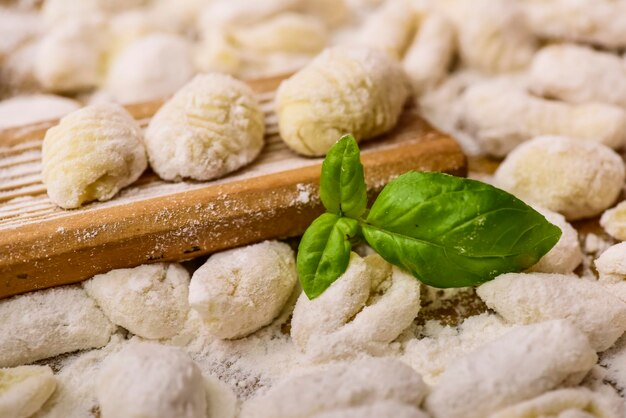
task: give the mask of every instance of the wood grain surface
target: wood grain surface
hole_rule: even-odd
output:
[[[277,135],[276,117],[272,110],[273,93],[282,77],[250,82],[266,112],[267,137],[265,149],[253,164],[223,179],[204,183],[196,182],[166,183],[149,171],[136,183],[109,202],[94,203],[77,210],[63,210],[50,203],[41,180],[41,143],[45,130],[57,122],[52,121],[0,132],[0,298],[47,287],[77,282],[112,269],[130,267],[150,262],[182,260],[262,240],[298,236],[322,210],[318,195],[321,160],[300,157],[288,150]],[[418,116],[414,109],[407,108],[394,131],[362,144],[362,155],[369,192],[374,195],[391,179],[408,170],[441,171],[461,176],[467,174],[467,161],[458,144],[451,138],[435,130]],[[127,107],[143,126],[163,102],[157,101]]]

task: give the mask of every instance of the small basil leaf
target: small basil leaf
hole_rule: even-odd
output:
[[[373,205],[362,228],[363,235],[370,246],[389,262],[404,268],[426,284],[436,287],[459,287],[476,285],[492,279],[499,274],[523,270],[533,265],[557,243],[561,234],[560,229],[550,223],[540,214],[511,194],[484,183],[438,173],[422,173],[410,172],[399,177],[385,187]]]
[[[367,203],[367,198],[363,167],[360,161],[360,152],[356,141],[352,135],[345,135],[330,149],[322,165],[322,170],[320,182],[320,198],[327,211],[340,215],[356,218],[364,213]]]
[[[349,261],[352,245],[350,239],[359,236],[359,225],[357,221],[349,218],[343,218],[331,213],[325,213],[316,219],[305,232],[299,245],[297,259],[297,269],[303,290],[309,299],[313,299],[321,294],[338,278],[346,271]]]

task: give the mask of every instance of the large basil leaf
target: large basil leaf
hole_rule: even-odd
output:
[[[534,264],[557,243],[561,234],[560,229],[550,223],[540,214],[512,195],[494,187],[480,182],[437,173],[424,173],[410,172],[399,177],[385,187],[372,207],[362,228],[362,232],[367,242],[386,260],[407,270],[424,283],[437,287],[459,287],[476,285],[489,280],[502,273],[524,270]]]
[[[299,245],[297,260],[297,268],[301,284],[304,292],[311,299],[318,296],[346,271],[349,262],[352,244],[349,240],[359,235],[359,225],[357,221],[349,218],[343,218],[331,213],[325,213],[315,220],[306,231]]]
[[[360,152],[356,141],[352,135],[345,135],[330,149],[323,163],[320,184],[320,197],[323,204],[329,212],[350,217],[357,218],[366,210],[367,198],[363,167],[360,161]]]

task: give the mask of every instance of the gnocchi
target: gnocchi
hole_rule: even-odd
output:
[[[606,103],[626,108],[626,63],[619,57],[610,53],[596,51],[588,47],[571,44],[560,44],[547,46],[537,53],[533,61],[530,72],[530,89],[537,94],[562,100],[573,103],[598,102]]]
[[[418,95],[427,89],[431,88],[444,79],[454,56],[456,47],[455,30],[454,26],[444,15],[433,13],[425,18],[403,59],[403,66],[413,86],[413,90]]]
[[[391,58],[398,59],[402,58],[411,41],[417,28],[418,18],[415,8],[406,0],[396,0],[386,2],[381,5],[371,14],[362,27],[357,43],[365,47],[375,49],[387,53]]]
[[[427,389],[420,376],[408,366],[397,360],[368,358],[347,363],[338,363],[327,369],[321,369],[287,378],[276,384],[265,393],[252,399],[242,406],[241,418],[281,418],[308,417],[354,407],[368,406],[385,401],[391,401],[404,405],[416,406],[420,404],[426,395]]]
[[[426,410],[435,418],[483,418],[502,409],[542,394],[561,385],[571,385],[579,383],[597,361],[597,355],[589,344],[587,337],[567,321],[555,320],[515,328],[499,338],[456,360],[444,371],[438,384],[426,399],[425,404]]]
[[[518,145],[533,137],[543,135],[561,135],[573,138],[598,142],[615,149],[622,147],[626,142],[626,112],[619,107],[598,103],[572,104],[548,100],[530,95],[521,87],[507,79],[497,79],[477,84],[468,88],[462,97],[462,108],[461,123],[466,130],[476,138],[484,152],[497,157],[504,157]]]
[[[195,72],[193,63],[191,46],[184,38],[175,35],[155,33],[141,38],[129,44],[113,61],[107,74],[105,85],[105,89],[116,101],[124,103],[132,103],[161,98],[171,95],[189,80]]]
[[[626,243],[622,242],[607,248],[595,261],[595,266],[599,274],[599,283],[607,289],[612,294],[619,298],[626,304]]]
[[[411,323],[418,313],[420,306],[420,296],[419,283],[411,276],[386,262],[378,255],[371,255],[363,259],[353,253],[348,268],[344,274],[338,279],[320,296],[311,301],[303,294],[299,297],[293,313],[291,335],[296,345],[309,356],[316,360],[325,360],[337,358],[348,358],[363,352],[379,356]],[[335,308],[341,306],[340,310]]]
[[[528,324],[555,319],[567,319],[581,331],[587,335],[594,350],[601,352],[611,347],[626,330],[626,304],[600,286],[597,282],[571,275],[549,274],[540,273],[528,274],[509,273],[499,276],[495,279],[480,286],[476,292],[484,302],[509,322],[517,324]],[[580,308],[580,300],[585,300],[585,309]]]
[[[622,200],[619,204],[603,213],[600,219],[600,224],[608,234],[621,241],[626,241],[626,202]]]
[[[0,101],[0,129],[2,129],[58,118],[64,115],[80,108],[80,104],[76,101],[59,96],[42,94],[18,96],[6,100]]]
[[[276,105],[280,135],[287,145],[298,153],[309,156],[323,156],[343,134],[352,133],[358,141],[371,138],[386,132],[396,124],[409,93],[408,84],[400,65],[380,52],[362,48],[334,47],[324,51],[305,67],[289,79],[282,82],[277,92]]]
[[[261,243],[225,251],[213,255],[193,274],[189,289],[189,303],[192,309],[199,313],[210,332],[219,338],[228,339],[244,337],[270,323],[279,315],[296,286],[297,278],[294,252],[287,244],[274,241],[266,241]]]
[[[103,201],[111,199],[119,190],[137,180],[147,166],[146,150],[143,143],[141,130],[138,124],[127,111],[118,105],[108,104],[98,104],[85,107],[73,112],[62,118],[58,125],[48,130],[43,141],[42,158],[42,176],[50,199],[62,208],[76,208],[87,202],[95,200]]]
[[[566,219],[572,220],[595,216],[613,204],[622,189],[625,178],[624,163],[617,153],[602,144],[586,141],[580,141],[565,137],[544,136],[533,139],[521,145],[508,155],[495,174],[495,181],[498,186],[512,193],[523,200],[532,202],[564,215]]]
[[[11,367],[36,361],[72,351],[101,347],[107,344],[115,328],[87,295],[80,287],[70,286],[43,290],[0,301],[0,367]],[[61,299],[65,302],[61,307],[57,302]]]
[[[223,176],[248,164],[259,154],[264,142],[264,117],[258,103],[249,87],[242,82],[227,75],[216,73],[198,75],[183,87],[168,101],[164,104],[151,120],[145,133],[145,140],[151,167],[164,180],[179,180],[183,178],[191,178],[197,180],[208,180]]]
[[[533,272],[554,273],[572,273],[583,260],[583,255],[578,238],[578,233],[574,227],[566,221],[564,217],[559,214],[540,207],[534,206],[534,209],[540,213],[551,223],[561,229],[562,234],[557,244],[534,265],[529,270]]]
[[[188,296],[189,274],[183,267],[177,264],[150,264],[134,268],[113,270],[108,273],[97,275],[82,284],[89,296],[93,298],[112,323],[123,327],[132,333],[144,338],[153,339],[170,338],[177,334],[184,324],[189,309],[187,300]]]
[[[96,395],[103,418],[130,417],[155,418],[164,417],[191,418],[206,418],[207,404],[204,379],[198,367],[182,349],[151,343],[141,343],[133,342],[108,358],[99,373],[96,390]]]
[[[11,368],[0,369],[0,416],[10,418],[28,418],[38,411],[56,389],[56,380],[53,374],[52,369],[48,366],[41,366],[31,365]]]

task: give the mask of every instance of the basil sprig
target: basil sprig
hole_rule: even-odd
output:
[[[440,288],[473,286],[490,280],[503,273],[523,271],[533,265],[557,243],[561,235],[561,230],[547,221],[542,215],[509,193],[481,182],[435,172],[407,172],[386,185],[368,212],[365,181],[357,143],[351,135],[345,135],[331,148],[323,162],[320,185],[320,197],[327,211],[313,222],[302,238],[298,249],[297,266],[302,288],[311,300],[322,293],[347,270],[352,245],[364,240],[387,261],[408,271],[425,284]]]

